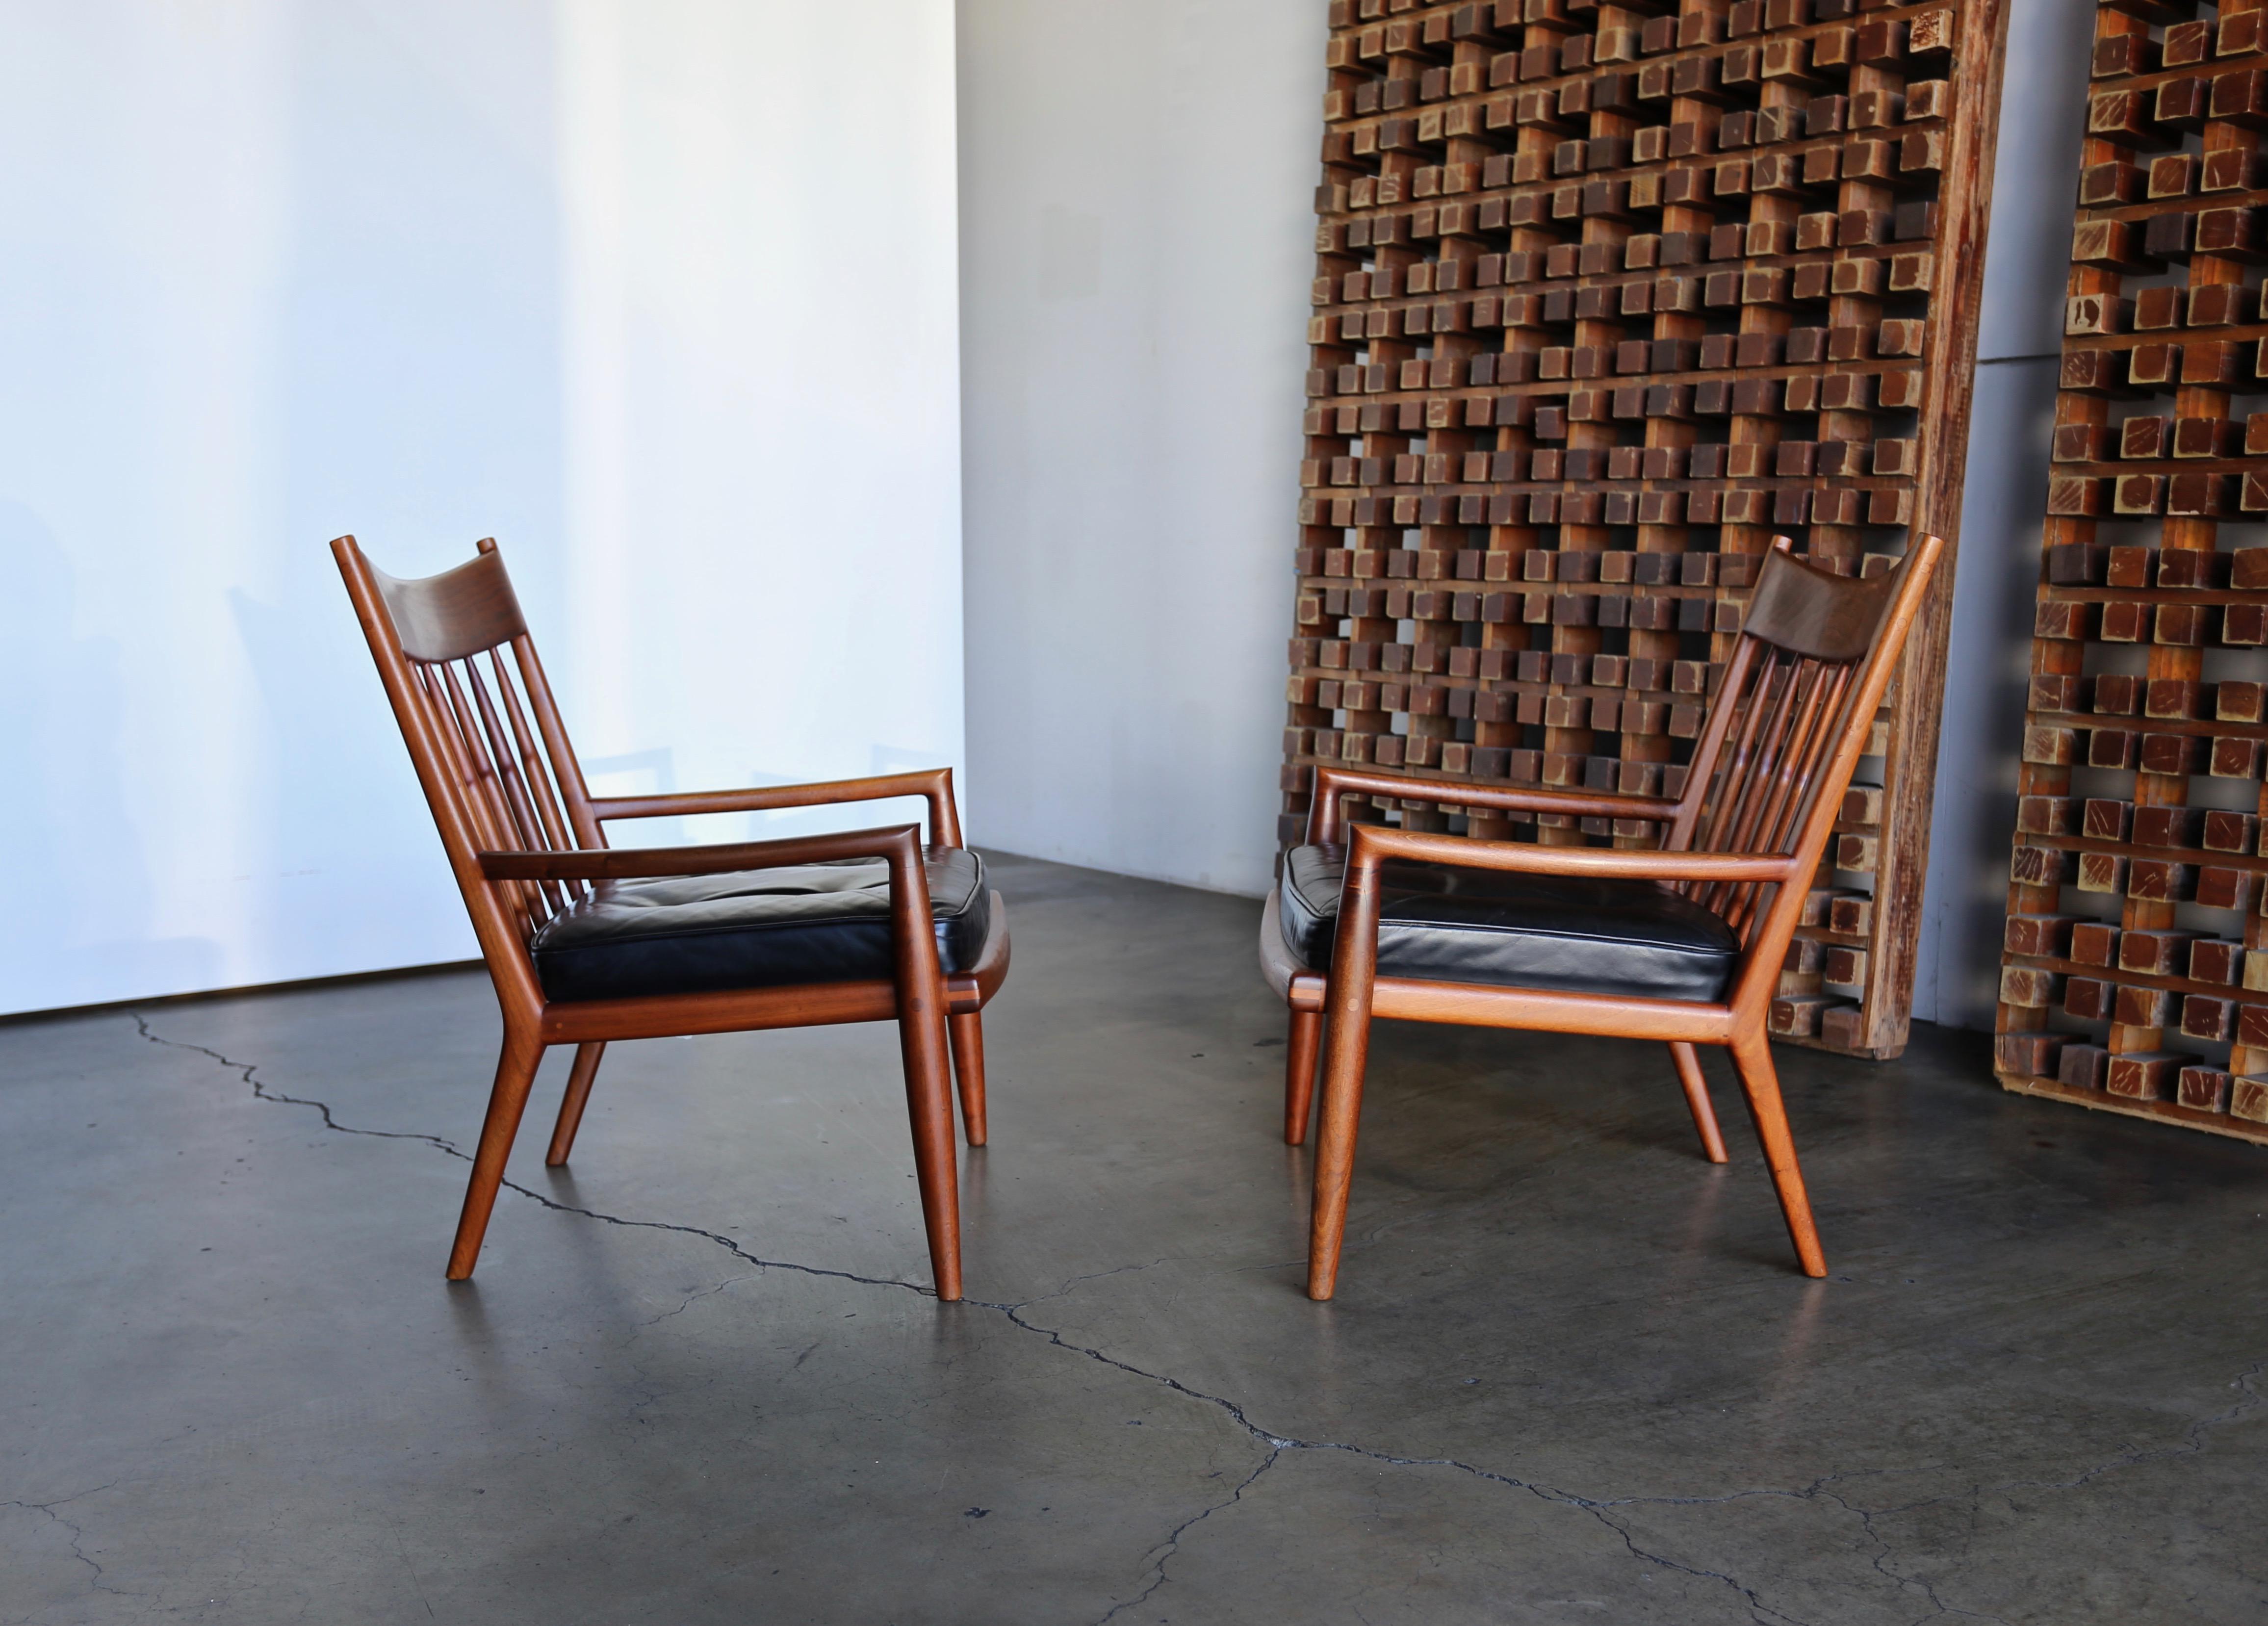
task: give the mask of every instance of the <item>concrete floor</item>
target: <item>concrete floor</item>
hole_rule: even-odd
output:
[[[546,1071],[475,1284],[450,1288],[439,1274],[492,1064],[497,1019],[482,978],[462,973],[0,1027],[0,1619],[9,1622],[1915,1622],[1946,1615],[2026,1622],[2257,1622],[2268,1615],[2262,1369],[2268,1350],[2268,1158],[2247,1146],[1999,1093],[1981,1038],[1922,1029],[1904,1061],[1879,1067],[1784,1050],[1780,1061],[1835,1274],[1799,1277],[1726,1067],[1711,1063],[1736,1154],[1724,1170],[1699,1160],[1667,1058],[1656,1048],[1381,1026],[1339,1300],[1319,1307],[1300,1292],[1307,1158],[1277,1140],[1282,1021],[1253,968],[1254,903],[1005,858],[1018,961],[991,1018],[993,1145],[963,1159],[970,1301],[929,1299],[892,1030],[874,1027],[618,1046],[602,1072],[571,1174],[540,1164],[563,1058]]]

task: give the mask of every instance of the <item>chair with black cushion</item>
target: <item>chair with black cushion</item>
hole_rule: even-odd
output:
[[[1727,1157],[1694,1046],[1729,1048],[1802,1270],[1819,1277],[1826,1269],[1772,1066],[1765,1025],[1782,961],[1847,787],[1944,545],[1924,535],[1893,570],[1867,578],[1837,577],[1794,559],[1784,537],[1765,557],[1735,646],[1675,799],[1487,786],[1325,767],[1317,769],[1304,844],[1290,851],[1263,916],[1263,972],[1291,1008],[1285,1136],[1294,1145],[1305,1141],[1320,1048],[1323,1078],[1309,1254],[1309,1295],[1324,1300],[1335,1291],[1373,1016],[1667,1041],[1707,1157]],[[1660,830],[1658,847],[1641,849],[1487,841],[1345,820],[1348,797],[1451,803],[1473,809],[1642,822]]]
[[[969,1145],[986,1142],[982,1011],[1005,979],[1010,953],[1005,908],[977,855],[962,846],[949,769],[806,785],[619,798],[590,795],[495,543],[482,540],[472,561],[435,578],[401,581],[373,569],[350,536],[332,546],[465,901],[503,1012],[504,1046],[446,1273],[453,1281],[471,1276],[528,1094],[548,1047],[577,1046],[547,1163],[565,1164],[608,1041],[883,1019],[897,1021],[928,1247],[939,1299],[961,1297],[958,1200],[948,1048]],[[775,809],[914,797],[927,801],[929,842],[914,824],[788,840],[655,849],[609,849],[604,827],[613,820]]]

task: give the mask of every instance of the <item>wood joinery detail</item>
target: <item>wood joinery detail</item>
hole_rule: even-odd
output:
[[[1922,529],[1955,540],[1996,121],[2005,0],[1653,0],[1613,6],[1592,0],[1332,0],[1279,839],[1298,841],[1317,766],[1370,766],[1440,782],[1440,801],[1379,798],[1365,816],[1409,829],[1565,844],[1650,845],[1644,820],[1468,809],[1457,785],[1525,786],[1675,798],[1771,537],[1791,534],[1811,561],[1845,575],[1885,570]],[[1915,629],[1789,951],[1771,1020],[1774,1036],[1867,1056],[1896,1055],[1906,1038],[1952,571]]]
[[[2268,318],[2262,278],[2268,203],[2268,0],[2118,0],[2098,9],[2043,549],[1997,1022],[1996,1072],[2006,1087],[2268,1144],[2268,850],[2261,839],[2268,704]]]

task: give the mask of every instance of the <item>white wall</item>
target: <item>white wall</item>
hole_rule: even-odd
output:
[[[1217,888],[1260,893],[1272,875],[1285,665],[1325,36],[1322,0],[961,0],[963,378],[969,753],[987,842],[1016,851]]]
[[[1946,691],[1913,1008],[1920,1019],[1989,1029],[1993,1023],[2044,502],[2095,11],[2061,0],[2013,0],[2006,76]]]
[[[0,79],[0,740],[10,771],[0,827],[11,872],[10,926],[0,937],[0,1011],[20,1011],[444,960],[471,953],[470,935],[323,543],[348,530],[396,575],[440,569],[491,532],[503,542],[585,756],[618,784],[687,788],[960,761],[961,707],[953,15],[937,0],[818,8],[777,0],[82,0],[11,9]]]

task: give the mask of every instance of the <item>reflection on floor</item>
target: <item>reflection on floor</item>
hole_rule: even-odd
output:
[[[475,1284],[451,1289],[440,1273],[493,1059],[497,1017],[482,978],[459,974],[0,1027],[0,1619],[11,1622],[2258,1622],[2268,1610],[2261,1387],[2268,1343],[2268,1159],[2254,1149],[1999,1093],[1982,1037],[1922,1030],[1905,1060],[1880,1067],[1789,1050],[1780,1062],[1834,1273],[1799,1277],[1727,1069],[1711,1062],[1735,1159],[1721,1170],[1700,1159],[1666,1056],[1654,1047],[1381,1026],[1339,1299],[1317,1306],[1300,1295],[1307,1157],[1277,1140],[1282,1021],[1253,969],[1251,902],[1003,857],[1018,963],[990,1021],[993,1144],[963,1158],[970,1302],[929,1299],[893,1034],[880,1027],[655,1042],[610,1053],[570,1173],[541,1168],[542,1128],[565,1058],[548,1067]]]

